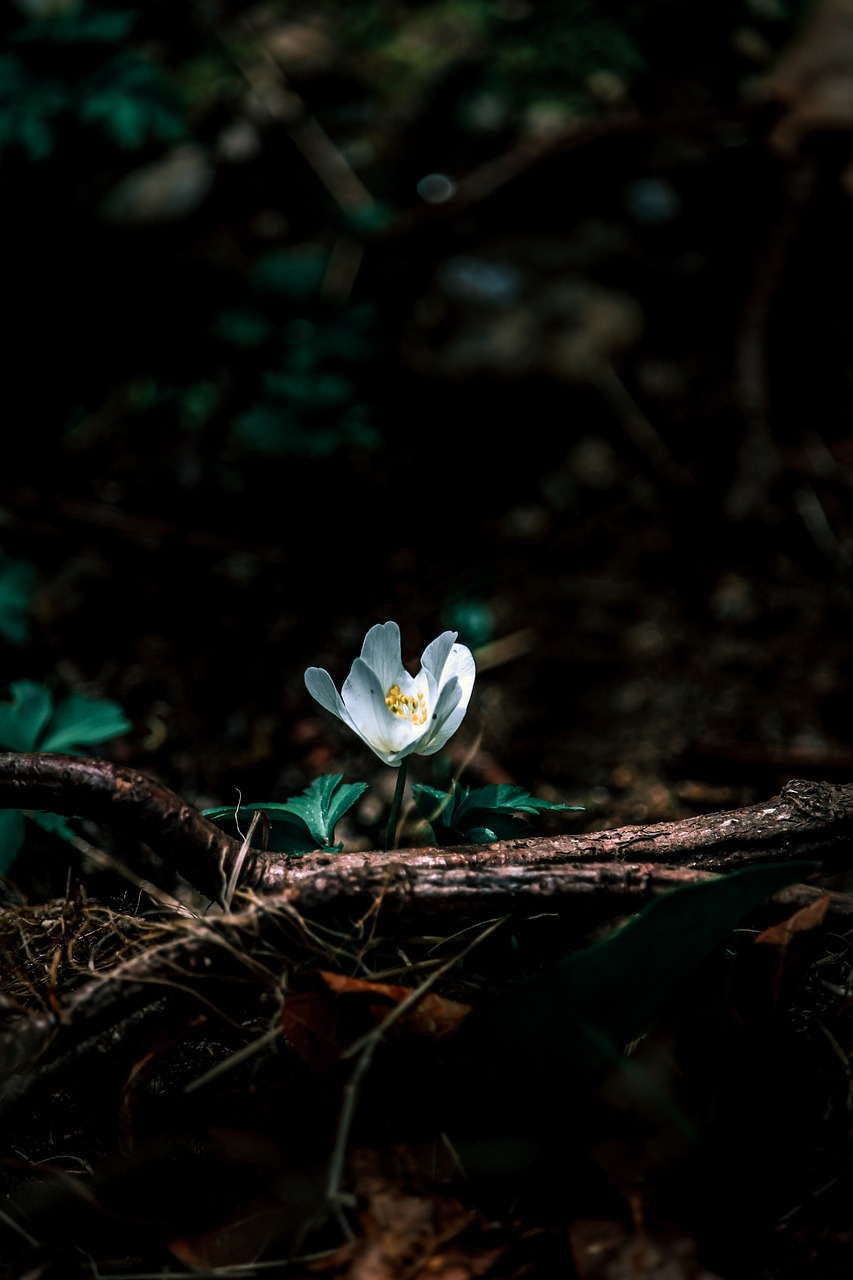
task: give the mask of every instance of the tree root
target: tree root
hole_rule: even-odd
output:
[[[815,860],[828,872],[849,864],[853,819],[853,785],[791,780],[776,798],[752,806],[670,822],[546,838],[513,839],[488,845],[406,849],[385,852],[326,854],[318,852],[297,858],[245,849],[174,792],[141,773],[103,760],[44,753],[0,753],[0,808],[36,809],[93,820],[141,840],[200,892],[221,905],[238,864],[240,888],[278,896],[299,912],[364,908],[381,895],[385,911],[430,914],[471,908],[478,899],[499,911],[529,901],[536,906],[568,896],[603,892],[635,898],[639,891],[628,887],[650,873],[643,864],[657,864],[656,875],[673,878],[676,868],[722,873],[766,861]]]

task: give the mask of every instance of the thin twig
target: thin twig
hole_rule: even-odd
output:
[[[340,1056],[343,1061],[356,1057],[354,1068],[342,1092],[342,1103],[328,1171],[326,1196],[331,1209],[347,1237],[352,1239],[352,1231],[341,1210],[350,1205],[350,1199],[341,1189],[347,1144],[361,1083],[371,1064],[374,1053],[389,1029],[399,1018],[421,999],[432,986],[510,918],[505,916],[492,922],[459,953],[453,956],[415,988],[398,1004],[392,1008],[380,1024],[351,1044]]]

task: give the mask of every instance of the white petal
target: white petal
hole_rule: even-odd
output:
[[[470,699],[476,674],[475,660],[471,651],[465,645],[455,644],[454,645],[444,667],[444,678],[455,676],[459,681],[462,691],[462,703],[466,707]]]
[[[425,756],[432,755],[442,748],[459,727],[467,711],[467,701],[457,705],[447,718],[436,730],[434,734],[430,736],[426,745],[418,748],[418,754]]]
[[[384,691],[383,696],[394,683],[398,683],[404,671],[402,662],[400,629],[397,623],[389,621],[383,624],[377,624],[368,631],[362,646],[361,658],[377,675]]]
[[[451,677],[441,690],[437,703],[430,717],[430,727],[416,748],[418,755],[430,755],[439,750],[447,741],[463,717],[467,706],[467,698],[459,716],[455,714],[462,698],[462,689],[456,677]]]
[[[342,690],[344,705],[352,726],[365,743],[388,764],[388,756],[394,755],[406,747],[418,736],[410,722],[392,714],[385,703],[386,690],[380,683],[377,675],[363,659],[357,658]]]
[[[306,687],[311,695],[316,700],[326,709],[340,718],[343,718],[344,706],[330,675],[323,669],[311,667],[305,671],[304,679]]]
[[[458,633],[450,631],[446,631],[430,643],[424,651],[421,660],[422,667],[431,672],[440,686],[443,681],[444,670],[447,659],[452,649]]]

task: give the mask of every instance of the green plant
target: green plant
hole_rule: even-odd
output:
[[[230,821],[236,825],[250,822],[255,813],[260,812],[268,822],[269,830],[266,845],[271,851],[292,854],[301,854],[320,849],[326,852],[339,852],[343,845],[334,843],[335,826],[344,813],[354,804],[367,788],[365,783],[342,784],[342,774],[320,776],[311,783],[301,795],[282,803],[267,802],[210,808],[203,811],[205,816],[220,824]]]
[[[534,797],[524,788],[506,783],[472,789],[458,784],[447,793],[425,785],[417,784],[413,787],[413,799],[418,812],[431,829],[437,846],[489,842],[530,834],[529,817],[549,811],[556,812],[579,811],[583,807],[551,802]]]
[[[11,644],[20,646],[27,642],[29,632],[29,616],[35,584],[35,569],[29,562],[9,557],[0,560],[0,636]]]
[[[0,704],[0,748],[18,752],[57,752],[82,755],[82,749],[96,745],[125,732],[132,726],[117,703],[73,692],[58,700],[45,685],[25,679],[10,684],[11,699]],[[65,819],[55,814],[8,809],[0,811],[0,874],[4,874],[14,862],[25,839],[25,817],[30,818],[44,829],[65,839],[71,839],[73,834]]]

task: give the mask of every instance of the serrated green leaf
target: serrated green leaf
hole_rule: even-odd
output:
[[[96,698],[73,692],[57,705],[39,743],[39,749],[45,751],[74,753],[83,746],[93,745],[127,732],[132,726],[119,705],[114,701]]]
[[[53,707],[53,699],[50,691],[40,684],[26,679],[10,684],[11,701],[0,703],[0,745],[5,749],[22,752],[29,752],[39,749],[42,733],[50,718]]]
[[[474,812],[501,811],[511,813],[523,812],[533,814],[548,811],[563,811],[576,810],[578,806],[552,802],[532,796],[525,788],[510,784],[495,784],[469,791],[460,802],[456,814],[457,821]]]
[[[298,855],[314,851],[318,846],[302,819],[288,811],[283,804],[259,803],[238,806],[222,806],[203,810],[203,816],[230,829],[237,838],[242,838],[249,829],[254,815],[258,812],[264,813],[270,821],[269,839],[266,848],[271,852]]]
[[[0,635],[11,644],[22,645],[27,641],[29,630],[29,615],[35,584],[35,571],[33,565],[21,560],[5,559],[0,562]]]
[[[499,784],[471,790],[459,785],[448,793],[420,785],[413,786],[414,802],[420,815],[431,826],[436,843],[441,846],[462,843],[480,843],[512,838],[530,832],[529,823],[517,814],[577,810],[578,806],[559,804],[535,798],[522,787],[508,784]]]
[[[0,810],[0,875],[5,875],[16,859],[24,842],[25,828],[23,813],[17,809]]]
[[[289,799],[282,808],[302,819],[312,836],[317,842],[316,847],[325,847],[333,842],[335,825],[344,812],[351,807],[367,788],[365,783],[342,784],[342,774],[322,775],[313,781],[300,796]]]
[[[237,822],[242,830],[247,830],[254,813],[260,811],[267,815],[271,824],[270,851],[299,854],[321,849],[327,852],[340,850],[341,846],[333,845],[335,827],[341,816],[351,807],[367,788],[365,783],[341,784],[343,774],[322,776],[312,782],[301,795],[284,802],[261,802],[231,806],[221,806],[203,810],[204,816],[215,822]]]

